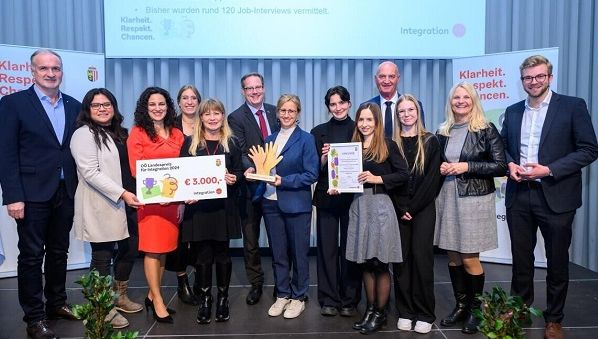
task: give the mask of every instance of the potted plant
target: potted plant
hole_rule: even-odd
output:
[[[80,319],[82,319],[85,327],[85,337],[92,339],[133,339],[137,337],[138,332],[127,331],[123,333],[121,332],[115,333],[109,321],[106,321],[106,317],[114,305],[116,294],[112,289],[112,276],[102,276],[94,269],[79,278],[81,279],[75,282],[83,287],[82,292],[88,303],[74,306],[73,313]]]
[[[542,317],[542,311],[536,308],[527,306],[519,296],[509,296],[501,287],[495,286],[491,292],[486,292],[482,295],[477,297],[482,302],[481,309],[474,310],[474,314],[480,321],[479,329],[482,334],[489,338],[512,339],[525,339],[523,326],[531,324],[531,315]]]

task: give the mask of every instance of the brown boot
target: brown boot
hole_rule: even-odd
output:
[[[143,310],[143,306],[130,300],[127,295],[128,285],[128,281],[122,281],[114,280],[114,284],[113,289],[117,294],[117,298],[115,302],[115,306],[116,310],[126,313],[134,313],[139,312]]]

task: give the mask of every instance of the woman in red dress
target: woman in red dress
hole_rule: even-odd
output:
[[[145,301],[146,307],[152,308],[155,319],[160,322],[174,322],[170,314],[175,312],[167,308],[162,297],[160,289],[164,268],[166,253],[173,251],[177,248],[179,231],[178,226],[182,216],[184,205],[180,204],[147,204],[138,210],[139,250],[145,252],[144,269],[149,288],[148,296]],[[182,132],[174,127],[176,113],[172,99],[166,90],[156,87],[150,87],[145,90],[138,99],[134,115],[135,125],[132,129],[127,142],[129,159],[132,175],[136,177],[136,160],[169,158],[178,157],[184,140]]]

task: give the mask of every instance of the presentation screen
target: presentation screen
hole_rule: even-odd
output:
[[[485,1],[479,0],[448,1],[444,0],[270,0],[126,0],[104,0],[105,54],[107,58],[449,58],[485,54]]]

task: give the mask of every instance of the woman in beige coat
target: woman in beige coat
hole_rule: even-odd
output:
[[[135,187],[128,164],[126,149],[127,130],[121,126],[123,118],[119,111],[115,97],[107,89],[97,88],[89,91],[85,96],[82,103],[82,109],[78,118],[78,129],[74,132],[70,146],[77,168],[79,182],[75,196],[75,212],[74,221],[75,237],[80,240],[90,242],[92,250],[91,269],[97,269],[101,275],[110,275],[114,249],[117,248],[117,254],[114,258],[114,287],[118,294],[115,306],[106,320],[111,322],[114,328],[122,328],[128,326],[128,321],[117,312],[134,313],[142,310],[142,305],[129,300],[126,293],[129,279],[137,249],[136,230],[135,222],[127,222],[127,206],[135,208],[141,205],[133,192]]]

